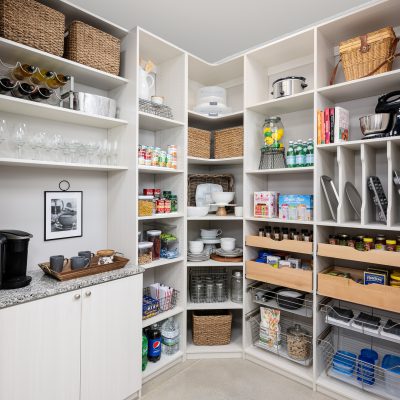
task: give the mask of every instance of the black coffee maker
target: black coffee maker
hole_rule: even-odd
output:
[[[26,275],[27,265],[28,249],[29,241],[33,236],[29,233],[17,230],[0,230],[0,289],[14,289],[24,287],[30,284],[32,278]]]

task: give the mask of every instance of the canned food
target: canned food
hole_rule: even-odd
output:
[[[161,197],[161,189],[157,188],[155,188],[154,191],[154,197],[160,199]]]
[[[178,210],[178,199],[176,195],[172,195],[170,196],[171,204],[171,212],[177,212]]]
[[[177,156],[177,145],[168,145],[167,150],[168,154],[175,157]]]
[[[164,202],[164,213],[170,213],[171,211],[171,200],[167,199],[165,199]]]
[[[154,189],[150,188],[148,189],[143,189],[143,195],[154,196]]]
[[[163,199],[159,199],[157,200],[156,201],[156,213],[159,214],[165,213],[165,203]]]

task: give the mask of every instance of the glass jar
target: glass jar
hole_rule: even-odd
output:
[[[179,256],[179,243],[178,239],[174,236],[169,234],[162,234],[161,237],[161,250],[160,254],[161,258],[171,259],[176,258]]]
[[[396,252],[400,252],[400,236],[397,237]]]
[[[349,237],[348,243],[348,247],[355,248],[356,242],[356,237],[351,237],[350,239]]]
[[[307,242],[311,242],[312,241],[312,237],[311,232],[307,231],[305,231],[303,237],[303,241]]]
[[[281,240],[281,236],[280,229],[279,227],[275,227],[274,230],[273,239],[279,241]]]
[[[338,239],[338,244],[341,246],[347,246],[348,244],[349,235],[345,234],[339,234],[337,235]]]
[[[243,299],[243,278],[242,271],[235,271],[232,273],[231,282],[231,301],[237,303],[242,303]]]
[[[287,352],[289,357],[295,360],[300,361],[305,361],[310,357],[311,353],[311,346],[310,333],[304,329],[298,324],[293,325],[295,326],[287,328]]]
[[[289,232],[288,228],[282,228],[282,240],[288,240],[289,238]]]
[[[147,196],[141,195],[139,196],[138,197],[138,213],[139,217],[150,216],[154,215],[153,214],[153,207],[154,209],[153,202],[153,196]]]
[[[392,252],[396,251],[396,244],[397,244],[396,240],[386,240],[386,251],[394,251]]]
[[[364,251],[369,251],[373,249],[374,249],[374,241],[372,237],[364,237],[363,241],[364,247]]]
[[[355,249],[359,251],[364,251],[364,244],[363,239],[365,238],[361,235],[359,235],[355,237]]]
[[[160,238],[162,231],[160,230],[150,230],[146,232],[147,234],[147,238],[148,242],[152,242],[153,243],[152,252],[152,260],[156,260],[160,259],[161,245],[161,238]]]
[[[296,230],[297,229],[292,228],[291,227],[289,236],[290,240],[295,240]]]
[[[259,231],[258,236],[260,237],[264,237],[264,229],[263,228],[259,228]]]
[[[140,242],[138,245],[138,264],[141,265],[147,264],[152,262],[152,251],[153,243],[151,242]]]
[[[381,235],[378,235],[375,240],[375,249],[378,250],[386,250],[386,240],[385,236]]]
[[[264,230],[265,232],[265,237],[268,238],[272,238],[272,230],[271,226],[266,226]]]
[[[272,117],[270,118],[266,118],[263,127],[263,131],[264,141],[265,145],[270,147],[277,148],[282,147],[280,141],[283,138],[284,128],[280,117]]]

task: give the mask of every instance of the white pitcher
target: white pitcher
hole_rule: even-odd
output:
[[[139,67],[139,98],[143,99],[148,100],[151,98],[150,91],[153,87],[155,83],[154,77],[146,72],[143,68]]]

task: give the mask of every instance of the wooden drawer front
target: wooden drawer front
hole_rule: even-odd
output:
[[[377,284],[365,285],[357,283],[350,279],[325,274],[332,269],[343,272],[348,272],[355,277],[362,277],[363,272],[352,268],[336,267],[330,268],[318,274],[318,294],[346,301],[395,312],[400,313],[400,288]]]
[[[359,251],[351,247],[327,244],[323,243],[318,243],[318,255],[338,259],[342,259],[375,264],[391,266],[400,267],[400,252],[383,251],[379,250],[363,251]]]
[[[246,245],[256,247],[268,249],[278,250],[282,251],[289,252],[312,255],[313,252],[312,247],[312,242],[307,242],[291,240],[287,240],[277,241],[269,238],[256,236],[246,236]]]
[[[279,268],[277,269],[268,264],[260,263],[253,261],[246,261],[246,278],[259,281],[273,284],[312,293],[312,271],[307,271],[287,267]]]

